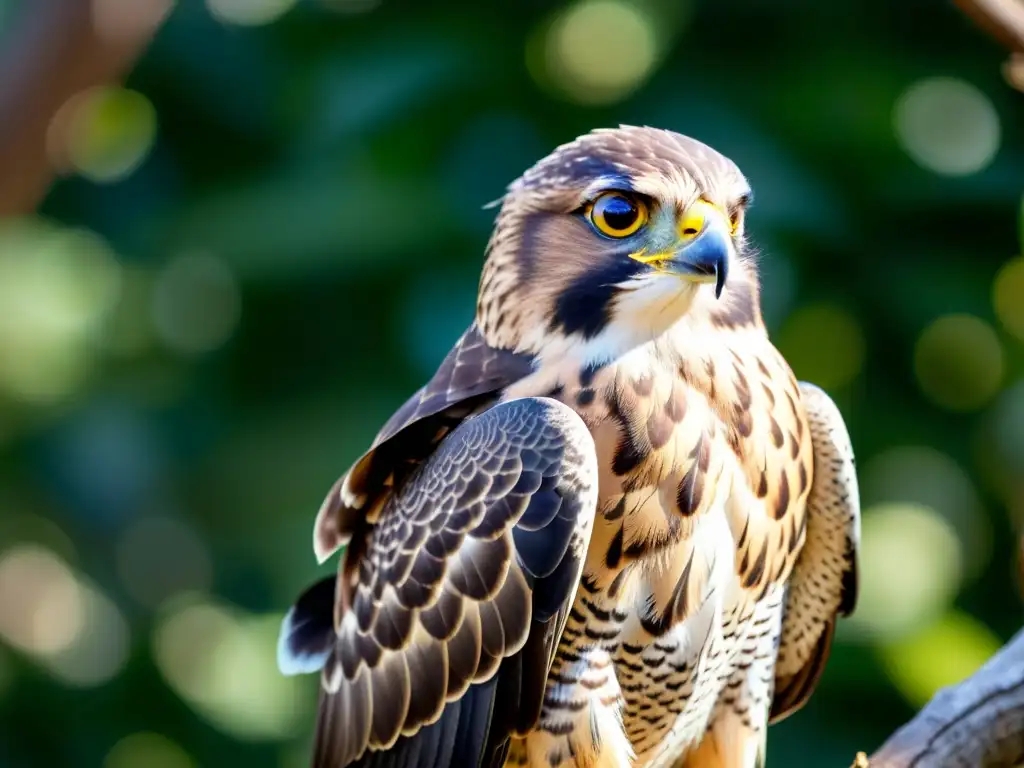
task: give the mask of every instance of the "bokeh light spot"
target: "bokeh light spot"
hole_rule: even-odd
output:
[[[576,3],[557,16],[547,29],[542,48],[543,74],[554,86],[576,102],[587,104],[605,104],[619,101],[639,86],[653,71],[657,58],[657,38],[653,20],[645,9],[624,0],[584,0]]]
[[[946,77],[934,77],[917,82],[905,91],[895,105],[894,114],[896,133],[904,149],[915,162],[934,173],[953,176],[970,174],[981,170],[991,162],[999,147],[1001,132],[998,114],[987,96],[973,85],[962,80]]]
[[[207,7],[213,16],[224,23],[248,26],[263,25],[274,21],[283,15],[295,5],[298,0],[206,0]]]
[[[850,383],[861,371],[865,355],[865,341],[860,327],[855,317],[840,307],[831,304],[821,303],[800,307],[788,317],[778,334],[778,344],[798,377],[826,389],[838,389]]]
[[[50,655],[69,648],[83,630],[85,623],[85,612],[81,590],[70,568],[47,549],[33,545],[19,545],[4,552],[0,557],[0,634],[12,645],[22,651],[34,655]]]
[[[48,671],[67,685],[86,688],[99,686],[114,678],[123,668],[127,660],[130,643],[130,632],[126,621],[117,606],[106,596],[89,584],[80,582],[85,621],[81,631],[72,645],[46,658],[44,665]]]
[[[950,457],[928,446],[902,446],[885,451],[874,456],[862,467],[860,474],[861,501],[866,507],[877,503],[894,502],[919,504],[932,509],[954,528],[960,541],[964,559],[965,577],[973,577],[981,574],[990,562],[991,548],[991,525],[975,486],[965,470]]]
[[[82,385],[91,371],[95,355],[95,342],[102,324],[119,296],[120,270],[112,252],[99,237],[88,231],[63,229],[38,220],[12,220],[0,225],[0,389],[15,399],[37,404],[49,404],[67,397]]]
[[[156,109],[142,93],[115,86],[99,86],[76,94],[64,104],[54,117],[48,131],[48,147],[55,166],[62,170],[72,170],[97,183],[108,183],[124,179],[142,164],[155,142],[157,127]]]
[[[209,698],[208,682],[205,678],[206,656],[221,643],[233,627],[233,619],[225,609],[200,597],[189,595],[178,600],[179,605],[171,606],[157,628],[154,640],[155,657],[161,672],[173,689],[187,699]]]
[[[946,610],[958,591],[962,576],[962,552],[955,530],[935,510],[920,504],[902,503],[886,503],[865,509],[862,516],[859,576],[860,580],[858,606],[852,617],[839,625],[844,632],[870,640],[899,638],[924,626]]]
[[[304,727],[308,713],[309,691],[305,690],[309,683],[316,684],[315,678],[287,677],[279,674],[276,664],[276,645],[281,615],[249,615],[234,607],[213,602],[208,598],[195,594],[180,597],[167,606],[154,634],[154,650],[158,668],[171,688],[210,722],[236,738],[251,740],[282,739],[292,736]]]
[[[981,407],[997,394],[1002,383],[1004,372],[1004,355],[1002,346],[993,328],[986,322],[974,316],[965,314],[950,314],[937,319],[923,331],[915,346],[914,365],[919,385],[926,396],[939,406],[954,411],[971,411]]]
[[[153,515],[136,520],[124,533],[117,546],[117,558],[118,572],[128,592],[142,604],[155,607],[178,592],[206,590],[212,581],[212,562],[205,544],[195,531],[183,521],[169,516]]]
[[[129,642],[127,624],[114,604],[92,586],[81,581],[64,562],[47,549],[31,544],[20,544],[5,551],[0,557],[0,634],[13,646],[27,655],[64,683],[76,687],[90,687],[102,684],[118,673],[126,661]]]
[[[906,700],[915,708],[923,707],[941,688],[959,683],[975,672],[1000,649],[1001,641],[987,626],[971,616],[958,611],[950,611],[925,628],[901,639],[880,646],[879,653],[890,679]]]
[[[196,763],[191,756],[175,742],[160,734],[148,732],[140,732],[125,737],[115,744],[104,760],[103,768],[194,768]]]
[[[170,347],[184,354],[200,354],[216,350],[228,340],[238,324],[241,313],[241,297],[239,288],[232,272],[222,260],[203,254],[186,254],[176,258],[166,265],[156,278],[152,299],[152,317],[157,334]]]
[[[992,300],[995,313],[1005,328],[1020,340],[1024,340],[1024,257],[1017,257],[1004,264],[997,274],[993,285]]]

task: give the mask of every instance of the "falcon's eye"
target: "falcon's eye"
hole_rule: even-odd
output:
[[[609,192],[600,196],[592,205],[589,216],[591,223],[601,234],[615,238],[623,238],[634,234],[646,223],[648,214],[646,205],[642,201],[634,199],[618,192]]]

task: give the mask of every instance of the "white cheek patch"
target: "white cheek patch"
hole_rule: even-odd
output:
[[[620,361],[666,333],[692,309],[702,287],[709,287],[670,275],[652,272],[615,285],[620,289],[609,307],[610,319],[606,326],[594,337],[585,340],[576,334],[552,337],[543,329],[539,329],[535,337],[527,337],[529,344],[535,344],[541,368],[547,362],[563,362],[568,358],[581,365],[595,364],[603,365],[615,360]]]
[[[631,329],[650,340],[666,331],[673,325],[690,309],[700,285],[678,277],[653,272],[630,280],[620,285],[623,290],[616,297],[611,307],[612,317],[611,326],[619,325]]]
[[[601,332],[580,347],[577,342],[571,349],[560,350],[560,354],[568,353],[580,357],[583,363],[606,364],[613,360],[622,361],[629,353],[650,343],[673,327],[691,307],[701,285],[668,275],[652,273],[620,284],[621,292],[615,298],[610,308],[611,320]]]

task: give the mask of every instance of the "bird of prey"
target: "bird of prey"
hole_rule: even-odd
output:
[[[321,563],[344,547],[337,571],[302,593],[283,621],[277,654],[284,673],[320,672],[321,688],[312,762],[316,768],[441,768],[445,766],[676,766],[734,768],[764,766],[766,726],[799,708],[816,687],[830,650],[837,616],[850,614],[856,600],[859,501],[852,448],[841,414],[826,392],[797,380],[767,335],[760,311],[757,262],[743,225],[752,190],[734,162],[696,140],[666,130],[625,126],[592,131],[552,151],[507,188],[487,247],[474,319],[430,380],[388,419],[371,446],[331,488],[315,520],[314,550]]]

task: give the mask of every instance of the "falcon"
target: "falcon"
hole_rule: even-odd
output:
[[[797,380],[767,334],[760,311],[757,261],[743,226],[752,191],[737,165],[707,145],[670,131],[626,126],[593,131],[557,148],[507,188],[487,247],[474,320],[427,383],[386,422],[370,447],[332,487],[316,517],[312,544],[321,563],[343,549],[337,571],[303,592],[284,619],[277,649],[284,674],[320,672],[321,687],[312,761],[315,768],[441,768],[445,766],[671,766],[749,768],[764,765],[767,726],[803,706],[822,676],[838,617],[850,614],[856,601],[859,500],[851,443],[840,412],[825,391]]]

